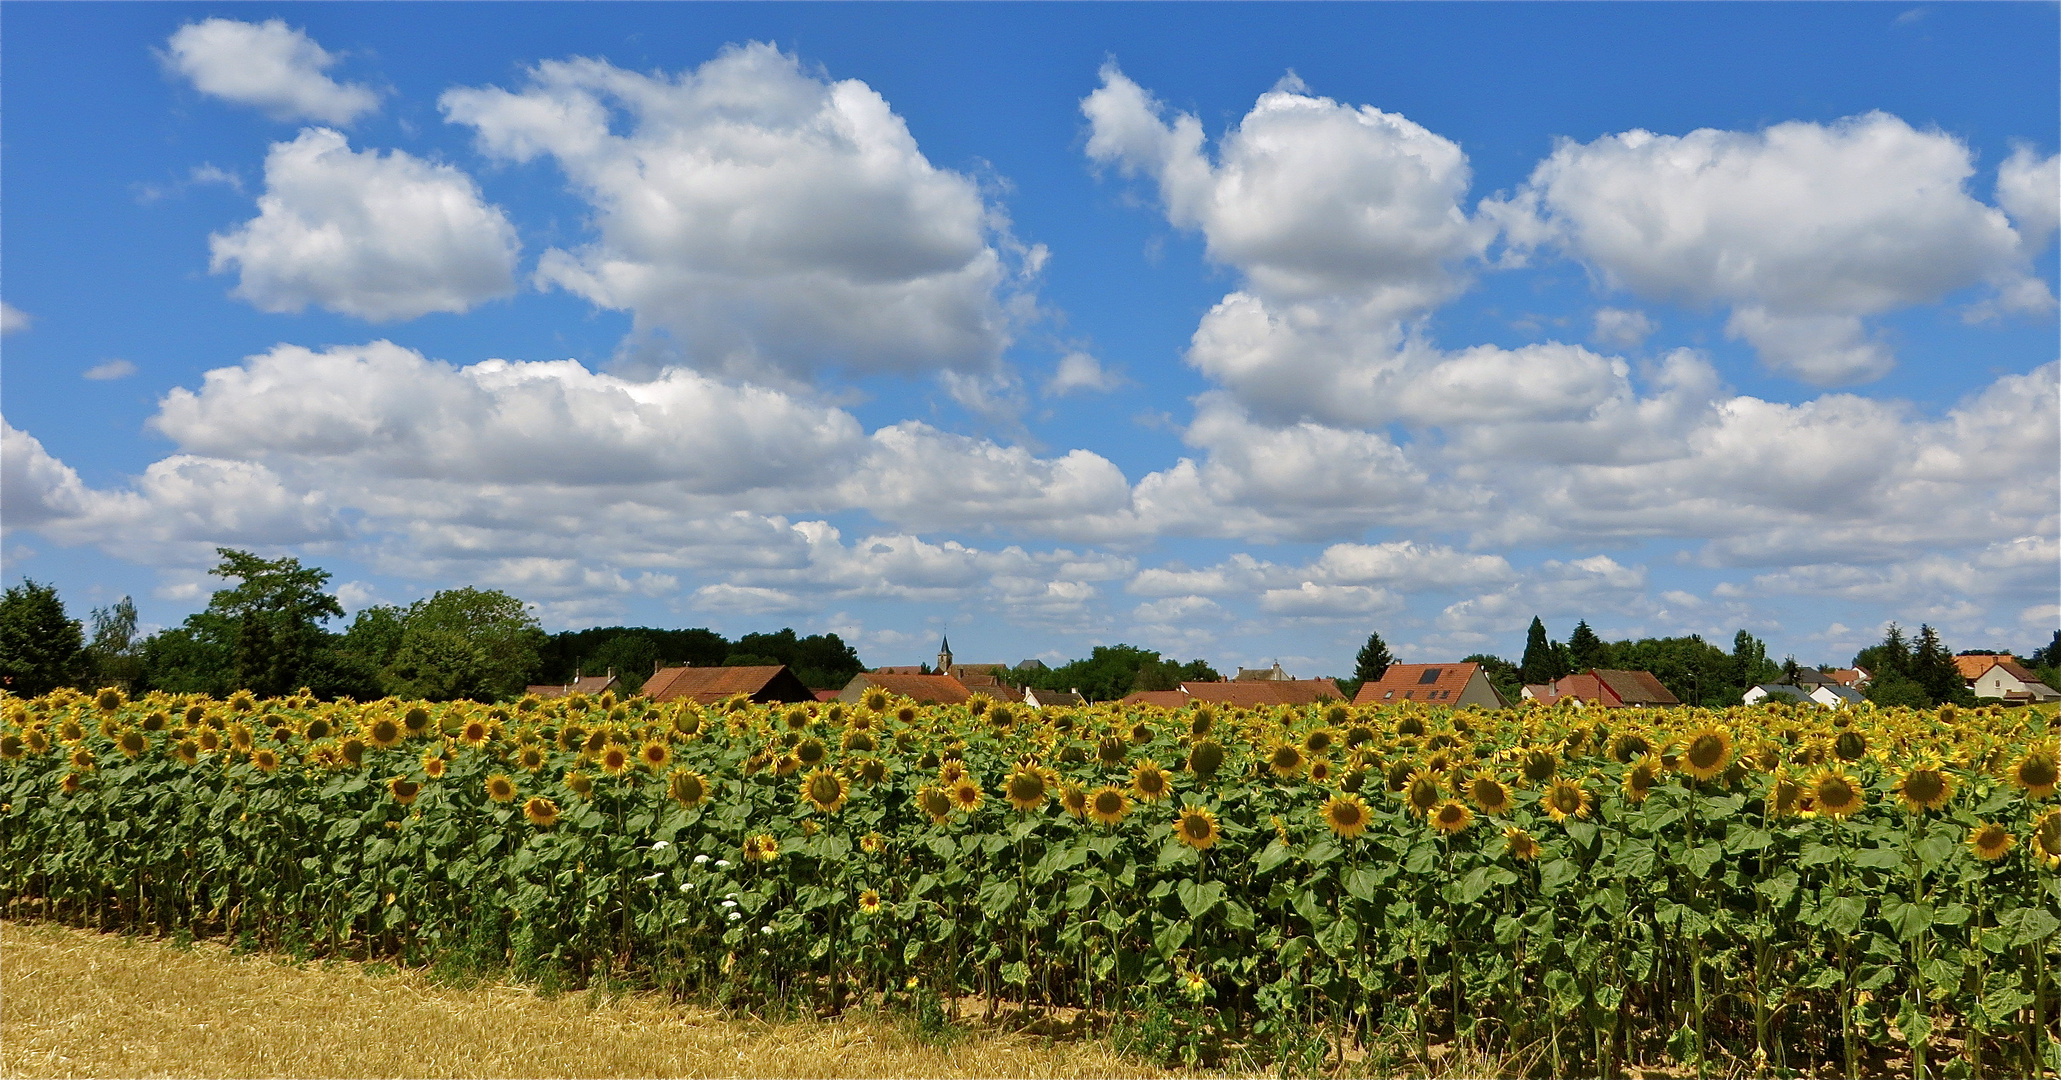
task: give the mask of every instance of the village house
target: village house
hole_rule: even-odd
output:
[[[1810,703],[1833,709],[1850,707],[1863,703],[1866,699],[1860,691],[1850,686],[1831,681],[1801,681],[1797,684],[1783,683],[1757,685],[1748,689],[1742,695],[1742,704],[1753,705],[1772,699],[1777,699],[1797,703]]]
[[[610,668],[603,676],[586,676],[577,674],[574,682],[562,686],[550,685],[532,685],[526,687],[526,694],[545,699],[558,698],[576,693],[592,696],[597,696],[604,692],[613,691],[620,696],[625,693],[625,685]]]
[[[1508,708],[1510,703],[1490,681],[1485,670],[1479,663],[1448,663],[1444,664],[1391,664],[1380,679],[1363,684],[1354,700],[1355,705],[1382,705],[1408,701],[1426,702],[1454,707],[1474,706],[1486,709]]]
[[[816,700],[815,694],[784,665],[761,666],[657,668],[644,685],[641,695],[655,702],[689,701],[706,706],[742,695],[754,703],[806,702]]]
[[[1574,673],[1546,685],[1527,685],[1522,689],[1521,698],[1550,706],[1567,699],[1580,708],[1592,705],[1608,708],[1641,708],[1675,706],[1682,703],[1650,672],[1609,669],[1592,669],[1588,672]]]
[[[2061,692],[2041,681],[2037,675],[2016,660],[2012,654],[1974,654],[1954,658],[1960,673],[1977,698],[1996,700],[2008,705],[2013,704],[2044,703],[2061,699]]]
[[[1077,690],[1069,691],[1044,690],[1026,687],[1023,694],[1024,703],[1035,711],[1051,707],[1078,707],[1086,704],[1086,700]]]
[[[1287,676],[1278,663],[1268,669],[1239,669],[1239,676],[1225,681],[1187,681],[1180,683],[1177,689],[1164,691],[1137,691],[1122,699],[1123,703],[1157,705],[1168,708],[1179,708],[1192,702],[1205,702],[1235,709],[1250,709],[1280,705],[1299,706],[1326,700],[1345,701],[1345,696],[1333,679],[1298,679]]]

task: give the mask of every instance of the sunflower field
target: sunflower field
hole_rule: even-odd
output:
[[[1610,1075],[1658,1065],[1717,1072],[2026,1076],[2057,1068],[2057,931],[2061,931],[2061,767],[2050,719],[2030,709],[1824,711],[1776,704],[1726,710],[1445,710],[1421,705],[1170,711],[1112,705],[1044,712],[984,701],[930,708],[875,695],[859,705],[663,705],[602,695],[500,705],[124,695],[108,690],[0,702],[0,898],[8,915],[137,932],[223,936],[252,947],[430,963],[463,952],[548,983],[620,978],[725,1002],[1009,1009],[1096,1026],[1153,1017],[1164,1053],[1191,1064],[1314,1042],[1310,1066],[1406,1071],[1459,1047],[1560,1075]]]

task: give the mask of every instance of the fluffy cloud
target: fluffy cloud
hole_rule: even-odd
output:
[[[96,365],[83,373],[85,379],[93,381],[109,381],[122,379],[134,374],[138,370],[135,364],[125,359],[117,358]]]
[[[342,133],[311,127],[293,141],[273,144],[265,162],[266,192],[258,199],[259,216],[229,232],[210,237],[212,271],[240,270],[235,294],[267,312],[298,312],[310,304],[375,321],[413,318],[432,312],[462,312],[487,299],[510,294],[519,243],[501,208],[486,204],[474,180],[454,167],[421,161],[401,151],[352,151]]]
[[[1654,299],[1731,308],[1728,331],[1753,343],[1768,366],[1821,385],[1863,381],[1883,375],[1895,361],[1885,345],[1868,337],[1863,319],[1987,282],[2013,305],[2034,308],[2048,303],[2047,289],[2033,277],[2006,214],[1969,196],[1966,187],[1975,170],[1969,149],[1949,134],[1916,130],[1897,117],[1878,112],[1827,124],[1788,122],[1754,133],[1701,129],[1679,137],[1638,130],[1557,147],[1512,199],[1484,203],[1484,214],[1502,222],[1517,249],[1548,242],[1590,266],[1608,285]]]
[[[1624,348],[1637,348],[1654,332],[1655,327],[1650,318],[1640,311],[1608,307],[1602,307],[1594,313],[1593,339],[1603,344]]]
[[[803,381],[830,365],[861,372],[992,371],[1007,341],[1043,251],[1018,249],[999,210],[986,202],[972,178],[930,164],[906,126],[878,93],[857,80],[823,81],[768,44],[728,49],[696,70],[673,77],[643,75],[589,59],[542,62],[516,93],[494,87],[453,89],[441,98],[448,119],[475,128],[482,152],[512,162],[549,154],[592,207],[598,240],[580,250],[552,249],[543,255],[536,278],[606,308],[629,311],[647,343],[668,336],[680,360],[702,370],[760,379]]]
[[[1117,374],[1104,368],[1093,355],[1076,351],[1067,354],[1061,358],[1053,375],[1044,388],[1046,395],[1055,397],[1080,392],[1109,392],[1123,385],[1124,380]]]
[[[2042,159],[2028,146],[2020,145],[1999,169],[1996,187],[1996,202],[2013,220],[2027,254],[2035,254],[2044,248],[2050,234],[2054,232],[2061,217],[2061,155],[2051,155]]]
[[[10,334],[26,330],[34,323],[33,317],[10,304],[0,301],[0,334]]]
[[[378,108],[378,94],[362,84],[338,83],[325,74],[338,60],[305,34],[276,19],[257,24],[216,17],[183,26],[170,37],[164,59],[170,68],[189,79],[201,93],[257,108],[278,121],[306,119],[343,126]]]

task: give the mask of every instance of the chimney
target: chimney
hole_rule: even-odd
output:
[[[662,661],[655,659],[653,665],[652,674],[655,675],[662,669]]]

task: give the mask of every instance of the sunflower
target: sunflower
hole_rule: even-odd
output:
[[[180,739],[172,748],[172,755],[183,764],[190,766],[197,763],[199,754],[199,743],[191,738]]]
[[[1908,809],[1914,813],[1940,809],[1952,798],[1955,783],[1937,760],[1921,759],[1912,764],[1896,783],[1896,793]]]
[[[1150,803],[1159,801],[1170,793],[1170,778],[1153,759],[1148,757],[1138,762],[1133,768],[1131,790],[1141,802]]]
[[[1306,734],[1302,742],[1302,747],[1306,753],[1313,756],[1325,753],[1334,742],[1333,733],[1327,728],[1320,727],[1312,730]]]
[[[791,753],[779,755],[773,762],[775,775],[783,777],[791,775],[801,769],[801,763],[797,757]]]
[[[390,778],[387,786],[391,797],[398,803],[404,806],[411,805],[418,797],[421,786],[403,775]]]
[[[1472,812],[1461,802],[1448,799],[1437,806],[1428,817],[1428,823],[1438,832],[1450,835],[1466,829],[1473,820]]]
[[[1309,763],[1309,778],[1312,783],[1319,784],[1325,784],[1333,778],[1334,770],[1328,759],[1322,758],[1312,758]]]
[[[1225,752],[1222,745],[1211,739],[1204,738],[1198,741],[1191,747],[1187,761],[1187,769],[1196,776],[1206,779],[1215,775],[1224,762]]]
[[[2061,866],[2061,809],[2050,809],[2033,822],[2030,842],[2037,857],[2050,868]]]
[[[575,794],[583,798],[590,798],[592,789],[592,779],[580,770],[569,770],[562,778],[563,785]]]
[[[861,840],[860,845],[862,852],[869,854],[879,854],[885,852],[886,838],[877,831],[869,831]]]
[[[1784,770],[1779,768],[1770,775],[1767,792],[1764,798],[1767,814],[1772,817],[1783,817],[1797,813],[1805,793],[1803,787]]]
[[[229,729],[229,740],[233,748],[240,753],[248,753],[254,743],[255,735],[250,727],[239,722],[231,725]]]
[[[524,803],[523,810],[526,818],[535,825],[541,828],[547,828],[555,824],[559,816],[559,808],[553,800],[545,796],[538,795],[528,798]]]
[[[406,710],[402,719],[402,725],[409,736],[420,737],[428,732],[432,719],[429,710],[419,704]]]
[[[2001,858],[2016,842],[2014,837],[2001,825],[1994,823],[1984,823],[1971,830],[1967,838],[1968,845],[1976,856],[1986,861],[1994,861]]]
[[[2009,780],[2033,798],[2043,798],[2053,794],[2061,780],[2061,757],[2057,757],[2055,748],[2050,745],[2030,747],[2016,762],[2007,767],[2007,775]]]
[[[362,765],[367,746],[366,741],[356,736],[347,736],[338,743],[338,752],[342,759],[353,766]],[[207,745],[209,732],[202,735],[202,744],[204,749],[213,749]]]
[[[677,769],[668,777],[667,790],[669,796],[684,808],[692,808],[699,805],[707,799],[709,791],[706,780],[700,773]]]
[[[1533,749],[1524,754],[1520,768],[1527,783],[1542,784],[1554,778],[1557,773],[1559,764],[1558,759],[1552,751],[1544,749]]]
[[[1444,797],[1436,774],[1419,769],[1411,772],[1404,785],[1403,792],[1406,806],[1414,814],[1421,816],[1430,812]]]
[[[77,772],[68,772],[61,782],[61,789],[66,795],[75,794],[83,785],[83,777]]]
[[[24,731],[22,736],[23,742],[28,752],[34,754],[41,754],[47,751],[50,746],[48,735],[41,727],[31,727]]]
[[[1733,747],[1731,736],[1721,728],[1704,727],[1691,732],[1686,739],[1686,746],[1677,763],[1681,771],[1698,781],[1707,781],[1723,773],[1731,758]]]
[[[1061,786],[1059,801],[1068,814],[1077,819],[1086,816],[1088,807],[1088,792],[1080,783],[1068,780]]]
[[[365,728],[365,738],[372,746],[383,749],[392,747],[401,741],[402,731],[400,724],[390,717],[379,717]]]
[[[842,749],[849,752],[860,753],[869,753],[878,749],[878,744],[871,733],[862,728],[855,727],[845,733],[841,740]]]
[[[953,806],[951,793],[943,787],[936,785],[928,785],[918,791],[917,798],[918,807],[936,824],[943,825],[949,820]]]
[[[599,756],[599,764],[604,772],[612,776],[620,776],[630,768],[633,760],[632,755],[626,747],[610,744],[603,749]]]
[[[508,775],[498,773],[488,778],[485,784],[487,795],[494,803],[510,803],[517,795],[516,784]]]
[[[1467,786],[1469,798],[1487,814],[1505,814],[1513,805],[1512,793],[1506,785],[1491,775],[1485,773],[1474,776]]]
[[[1541,847],[1536,839],[1524,829],[1514,826],[1507,826],[1502,830],[1506,841],[1506,853],[1518,861],[1535,861],[1541,852]]]
[[[1587,788],[1575,782],[1557,777],[1552,780],[1541,801],[1554,821],[1563,822],[1569,818],[1587,818],[1594,798]]]
[[[251,753],[250,764],[261,772],[269,774],[277,770],[280,765],[280,760],[276,750],[262,746]]]
[[[821,764],[827,754],[827,748],[823,742],[812,736],[801,739],[794,748],[794,755],[801,766],[812,769]]]
[[[744,843],[743,850],[746,861],[770,862],[779,856],[780,844],[778,838],[768,833],[760,833],[748,838]]]
[[[1836,818],[1845,818],[1857,812],[1862,807],[1864,800],[1863,790],[1857,780],[1837,767],[1828,765],[1822,768],[1814,775],[1806,792],[1816,809]]]
[[[954,785],[966,776],[968,771],[964,759],[952,759],[944,762],[939,771],[939,783],[946,785]]]
[[[802,795],[804,800],[818,811],[830,813],[840,810],[847,801],[848,789],[843,779],[830,769],[818,768],[809,774],[802,785]]]
[[[1130,811],[1130,800],[1123,790],[1113,785],[1103,785],[1095,790],[1087,799],[1087,813],[1095,821],[1104,825],[1115,825],[1121,822]]]
[[[1099,741],[1096,752],[1097,760],[1102,764],[1109,767],[1120,766],[1128,757],[1128,744],[1120,737],[1108,734]]]
[[[1356,795],[1340,793],[1331,797],[1323,804],[1320,813],[1329,828],[1340,837],[1350,839],[1360,836],[1369,825],[1371,814],[1365,803]]]
[[[1288,778],[1298,775],[1304,767],[1304,756],[1300,747],[1292,743],[1282,743],[1274,748],[1268,755],[1268,767],[1277,777]]]
[[[964,813],[974,813],[982,802],[983,795],[980,786],[969,776],[963,778],[951,787],[950,794],[951,800],[955,808]]]
[[[1849,728],[1838,735],[1832,744],[1835,755],[1844,761],[1851,762],[1858,761],[1867,754],[1868,744],[1866,737],[1858,730]]]
[[[70,758],[72,768],[81,772],[89,772],[95,769],[95,758],[90,749],[82,745],[75,748]]]
[[[74,744],[83,740],[86,734],[84,728],[74,718],[67,718],[59,725],[58,736],[60,741],[66,744]]]
[[[490,728],[486,721],[479,719],[471,719],[464,724],[460,732],[459,740],[469,747],[477,747],[483,745],[490,737]],[[596,731],[592,738],[604,738],[603,733]],[[596,749],[592,744],[592,739],[590,739],[589,749]]]
[[[517,764],[526,771],[533,773],[539,772],[547,762],[547,757],[541,746],[532,744],[523,746],[516,755]]]
[[[1647,754],[1640,754],[1634,758],[1623,775],[1622,786],[1626,800],[1635,804],[1644,802],[1656,782],[1661,778],[1662,766],[1658,760]]]
[[[148,738],[142,731],[130,729],[122,732],[116,739],[116,747],[125,756],[131,759],[139,757],[148,747]]]
[[[421,763],[425,775],[432,779],[440,778],[446,770],[447,763],[440,749],[425,751]]]
[[[1212,847],[1221,836],[1215,815],[1207,808],[1195,806],[1187,806],[1180,811],[1176,819],[1174,835],[1181,843],[1199,851]]]
[[[867,915],[877,914],[883,906],[881,898],[877,891],[872,889],[866,889],[861,891],[858,898],[858,908],[861,913]]]
[[[874,686],[867,689],[862,698],[862,703],[866,709],[876,713],[883,712],[888,704],[888,695],[884,689]]]
[[[1042,771],[1034,767],[1021,767],[1006,779],[1003,788],[1006,799],[1018,811],[1035,811],[1042,807],[1048,797],[1048,779]]]

